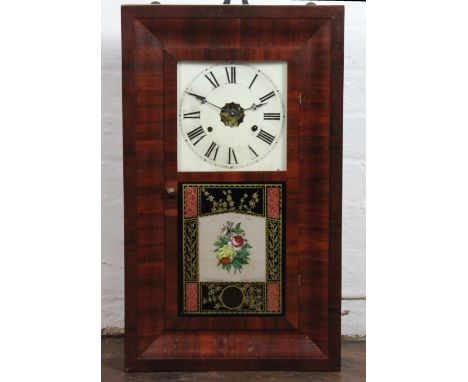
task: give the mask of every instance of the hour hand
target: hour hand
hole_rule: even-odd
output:
[[[186,93],[195,97],[203,103],[207,102],[206,99],[206,97],[201,96],[194,93],[188,92],[186,92]]]
[[[193,93],[186,91],[186,93],[195,97],[203,104],[206,103],[210,105],[219,109],[221,109],[221,107],[217,106],[206,100],[206,97],[201,96],[194,93]]]
[[[257,105],[258,104],[253,103],[252,106],[246,109],[244,109],[244,111],[251,110],[256,110],[261,107],[267,104],[268,103],[261,103]]]

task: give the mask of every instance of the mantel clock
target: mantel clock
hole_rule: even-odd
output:
[[[125,205],[125,366],[127,371],[170,370],[338,370],[340,365],[342,110],[343,50],[343,6],[122,6],[124,179]]]

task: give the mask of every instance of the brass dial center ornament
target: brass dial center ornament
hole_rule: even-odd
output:
[[[231,128],[239,126],[243,121],[245,115],[244,110],[239,104],[232,102],[230,103],[226,103],[224,107],[222,107],[220,113],[221,121],[227,126],[231,127]]]

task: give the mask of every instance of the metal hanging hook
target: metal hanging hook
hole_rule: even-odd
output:
[[[229,5],[231,4],[231,0],[224,0],[223,5]],[[242,0],[242,4],[245,5],[249,5],[248,0]]]

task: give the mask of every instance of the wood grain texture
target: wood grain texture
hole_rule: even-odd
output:
[[[340,365],[342,119],[343,35],[344,8],[335,6],[293,7],[231,6],[122,6],[124,180],[125,184],[125,301],[126,326],[125,367],[130,370],[338,370]],[[180,182],[239,182],[244,181],[285,181],[287,185],[286,272],[286,314],[282,317],[178,317],[177,312],[177,198],[166,194],[164,189]],[[288,153],[287,172],[257,172],[199,173],[177,172],[176,133],[177,129],[176,68],[177,60],[237,60],[244,61],[279,60],[288,62],[288,124],[287,135]],[[297,101],[302,91],[302,105]]]
[[[184,381],[196,382],[219,381],[227,382],[250,381],[304,382],[318,381],[323,382],[362,382],[366,380],[366,365],[365,342],[342,342],[342,368],[340,372],[325,372],[277,371],[239,371],[219,372],[215,371],[203,372],[163,372],[165,371],[137,373],[126,376],[122,370],[123,360],[123,338],[103,338],[101,347],[102,357],[101,382],[116,382],[128,380],[135,382],[143,382],[166,381],[180,382]],[[225,362],[223,359],[216,362]]]

